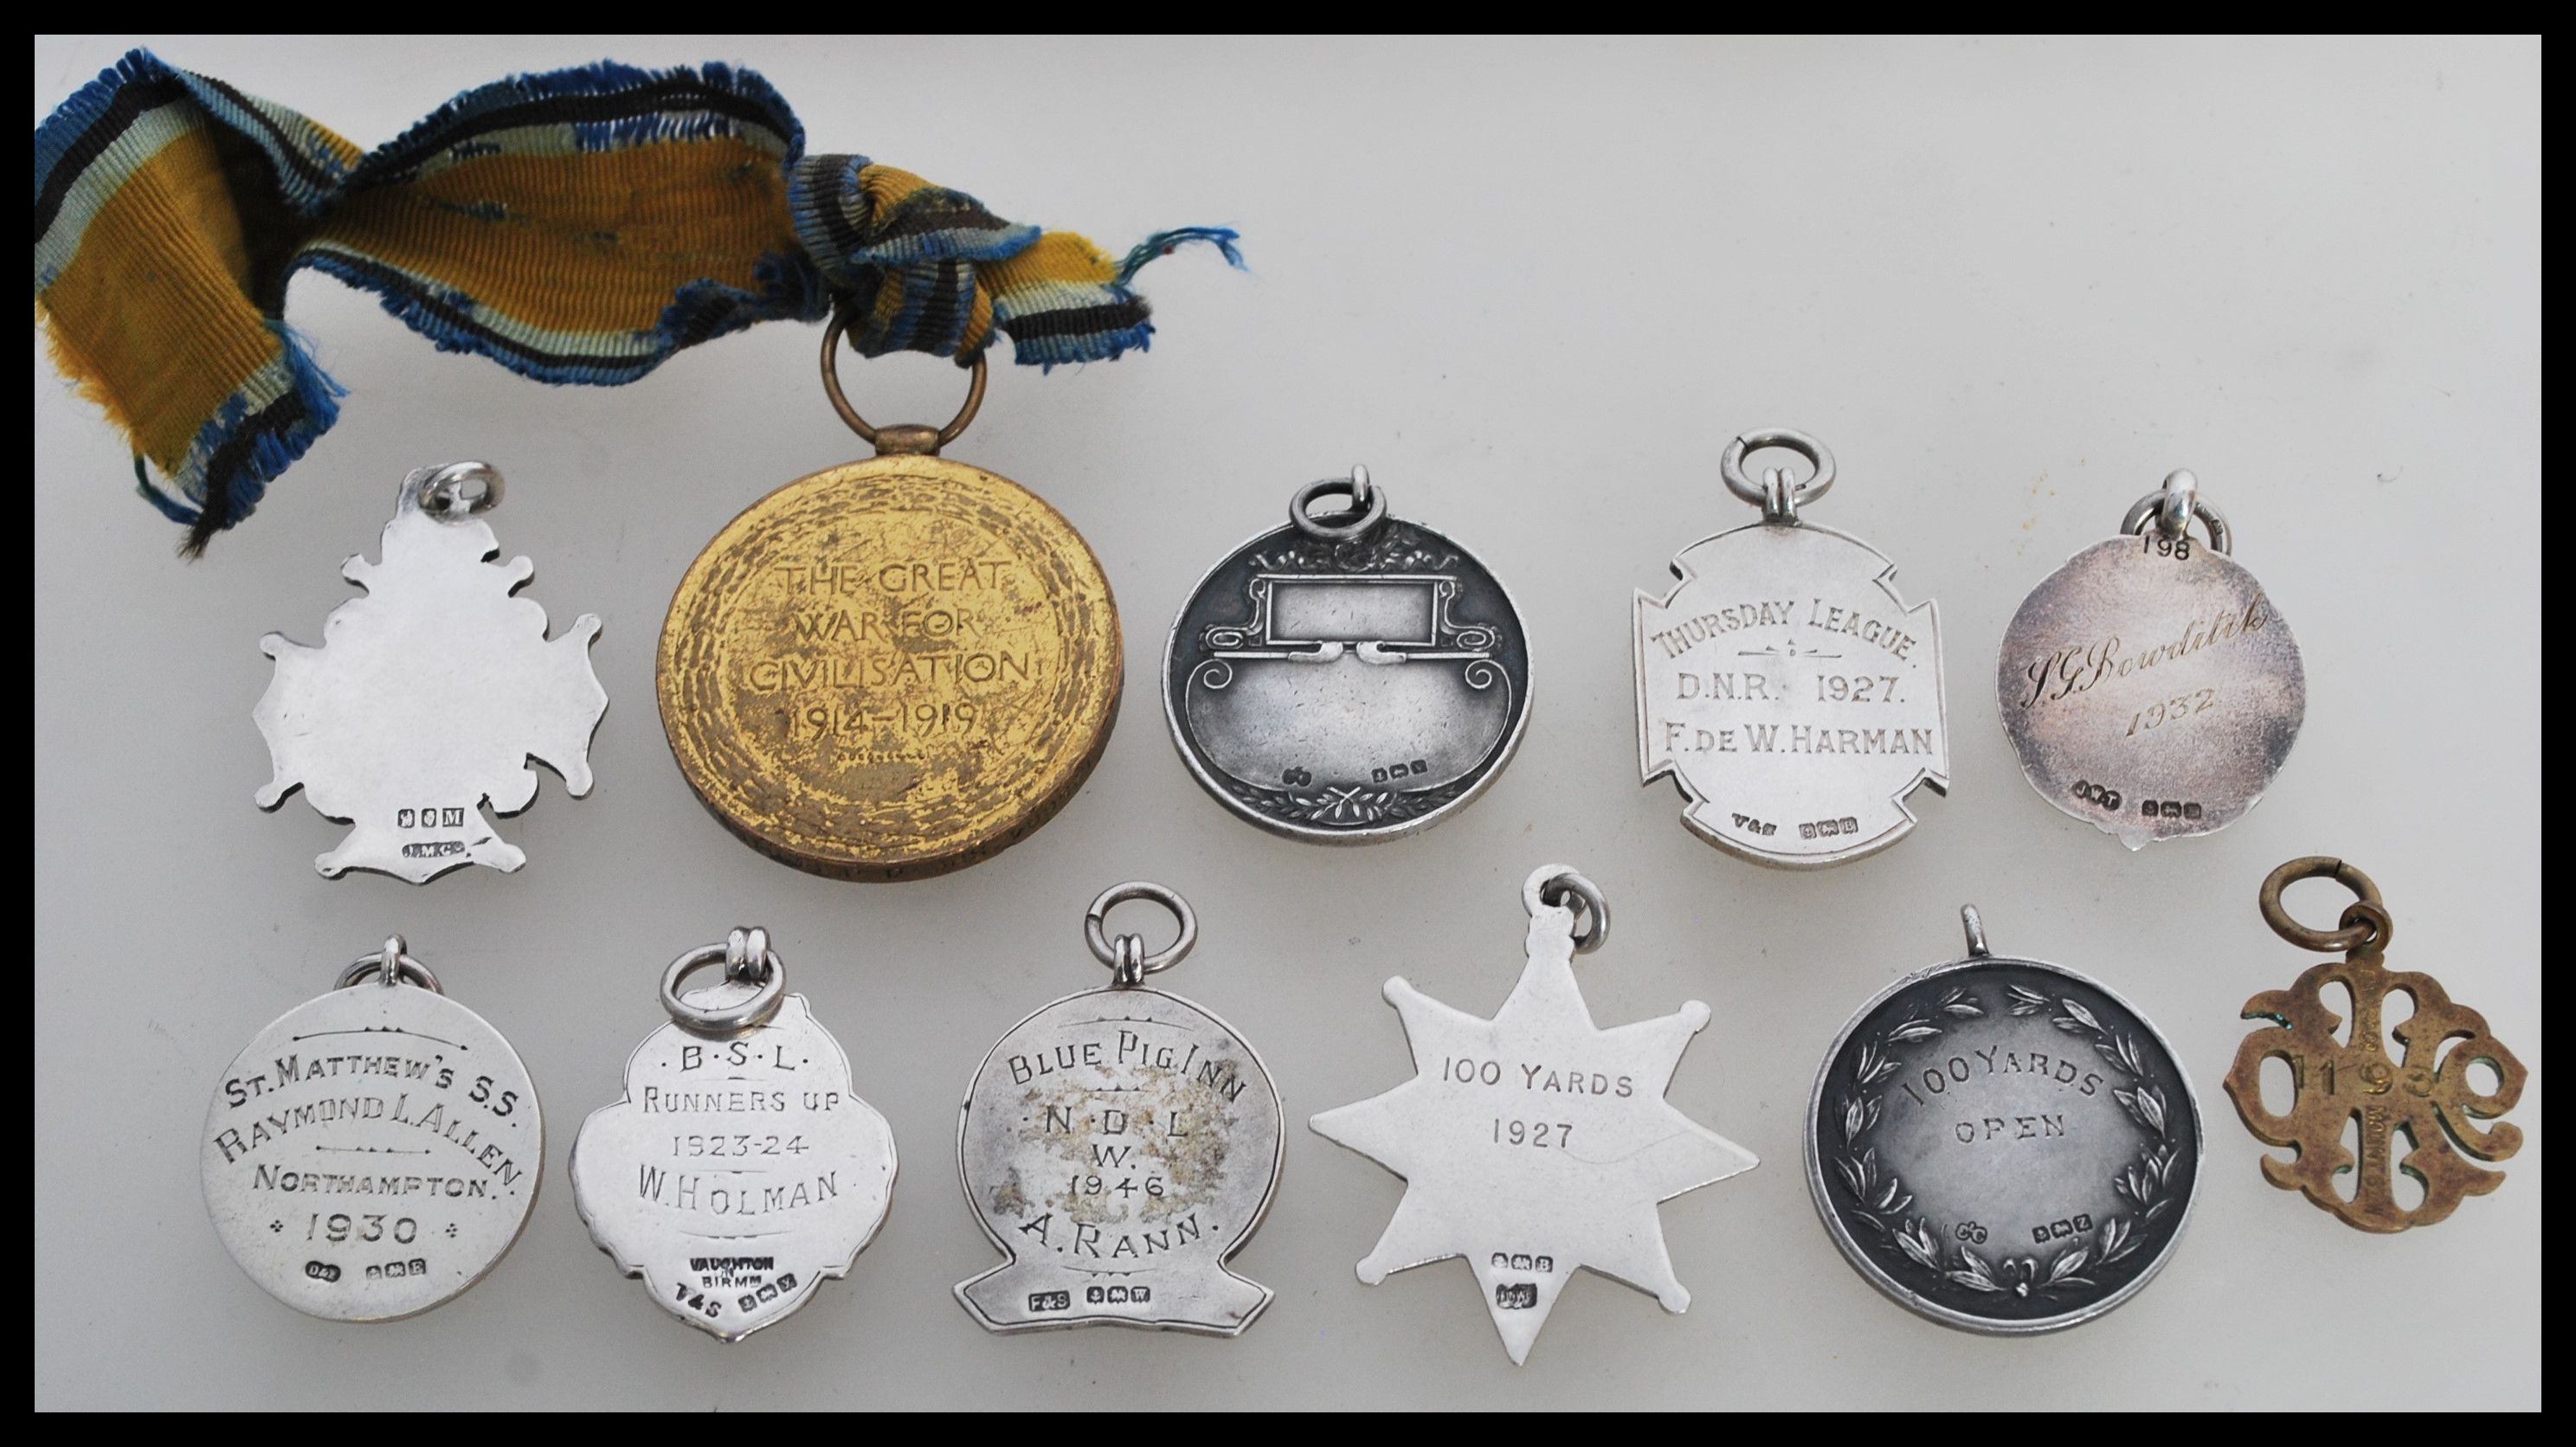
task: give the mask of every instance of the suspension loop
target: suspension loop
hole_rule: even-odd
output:
[[[1104,890],[1086,911],[1083,927],[1086,941],[1095,958],[1112,969],[1114,983],[1121,988],[1139,984],[1145,976],[1165,971],[1180,962],[1196,944],[1198,930],[1194,911],[1176,891],[1148,881],[1128,881]],[[1178,932],[1172,943],[1160,951],[1145,953],[1140,936],[1122,933],[1113,941],[1105,931],[1105,917],[1117,904],[1142,900],[1160,905],[1174,917]]]
[[[2305,949],[2326,953],[2363,951],[2383,952],[2393,932],[2393,921],[2372,879],[2342,859],[2328,856],[2310,856],[2290,861],[2273,870],[2260,887],[2258,902],[2265,921],[2284,939]],[[2350,889],[2356,898],[2339,916],[2338,928],[2331,931],[2319,930],[2300,924],[2287,910],[2282,894],[2290,884],[2310,878],[2330,878]]]
[[[732,930],[725,943],[702,946],[679,955],[665,970],[659,987],[662,1004],[673,1022],[694,1033],[719,1037],[737,1035],[767,1023],[777,1012],[784,998],[785,970],[779,955],[767,946],[766,930],[753,928]],[[710,1007],[692,1002],[680,993],[681,982],[702,968],[721,965],[729,982],[753,986],[753,992],[730,1005]]]

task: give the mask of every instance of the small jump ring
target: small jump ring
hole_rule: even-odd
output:
[[[376,976],[387,988],[399,984],[411,984],[443,995],[443,988],[434,973],[407,952],[407,945],[401,935],[390,935],[382,950],[359,958],[339,975],[333,989],[345,989]]]
[[[820,356],[821,376],[828,400],[845,424],[871,445],[878,441],[880,430],[858,413],[846,397],[837,373],[837,355],[846,330],[846,318],[836,306],[824,334]],[[974,420],[984,399],[988,378],[985,358],[979,354],[972,363],[968,395],[956,415],[937,432],[938,446],[943,447],[957,439]]]
[[[1290,521],[1303,532],[1326,541],[1340,542],[1355,539],[1375,528],[1387,515],[1386,493],[1373,485],[1364,466],[1354,466],[1350,477],[1322,479],[1303,486],[1293,494],[1289,508]],[[1341,520],[1329,523],[1316,518],[1310,509],[1317,498],[1336,495],[1349,497],[1350,507],[1332,515]]]
[[[2356,947],[2384,952],[2393,931],[2393,920],[2384,905],[2366,900],[2357,900],[2347,906],[2339,918],[2339,925],[2346,931],[2358,929],[2365,933]]]
[[[734,1005],[718,1008],[703,1007],[686,1001],[679,993],[680,983],[692,972],[709,965],[728,964],[733,942],[730,937],[727,944],[705,945],[682,954],[667,967],[660,984],[661,1003],[674,1022],[696,1034],[734,1035],[763,1025],[776,1014],[784,997],[784,966],[776,952],[766,949],[759,957],[760,976],[755,993]]]
[[[1790,481],[1788,470],[1784,468],[1766,469],[1763,483],[1764,497],[1763,508],[1766,518],[1793,524],[1797,522],[1798,498],[1796,486]]]
[[[1106,934],[1104,924],[1107,913],[1119,903],[1142,900],[1162,905],[1176,920],[1179,932],[1173,943],[1156,953],[1139,955],[1132,963],[1135,980],[1170,968],[1188,954],[1197,941],[1197,926],[1194,911],[1177,892],[1153,882],[1131,881],[1112,886],[1097,897],[1086,912],[1083,925],[1086,942],[1097,959],[1123,978],[1129,971],[1121,956],[1132,940],[1135,948],[1141,952],[1141,941],[1132,935],[1122,935],[1115,945]]]
[[[1744,460],[1752,452],[1768,448],[1782,448],[1807,458],[1814,470],[1810,477],[1789,491],[1790,509],[1817,501],[1828,492],[1836,479],[1836,466],[1830,450],[1814,437],[1792,429],[1776,428],[1751,430],[1732,440],[1721,455],[1719,470],[1726,487],[1737,497],[1769,511],[1770,499],[1765,489],[1744,472]]]
[[[2197,477],[2187,469],[2175,469],[2164,479],[2160,504],[2155,515],[2156,526],[2166,537],[2179,537],[2184,534],[2193,518],[2197,494]]]
[[[504,493],[504,479],[498,470],[486,462],[464,461],[410,472],[398,492],[398,508],[406,501],[440,521],[451,521],[492,511],[500,502]],[[469,493],[468,484],[477,486]]]
[[[1120,934],[1114,942],[1115,959],[1112,964],[1113,983],[1116,988],[1132,988],[1142,983],[1145,973],[1143,964],[1144,954],[1141,937],[1133,934]]]
[[[2180,537],[2186,529],[2188,518],[2197,518],[2207,531],[2209,547],[2223,555],[2232,553],[2232,531],[2222,515],[2198,493],[2195,477],[2186,469],[2169,474],[2164,486],[2137,499],[2122,517],[2121,532],[2125,535],[2142,535],[2151,522],[2168,537]],[[2187,506],[2187,517],[2169,522]]]
[[[1583,907],[1577,918],[1572,947],[1577,954],[1594,952],[1605,943],[1610,927],[1610,915],[1604,894],[1595,883],[1566,865],[1548,865],[1533,873],[1524,886],[1524,906],[1535,916],[1541,908],[1569,908],[1566,897],[1571,894]]]
[[[2264,879],[2258,897],[2262,917],[2282,938],[2303,948],[2328,953],[2353,950],[2368,945],[2384,948],[2394,928],[2378,889],[2366,874],[2336,857],[2312,856],[2286,862]],[[2290,883],[2312,878],[2331,878],[2352,891],[2358,900],[2343,913],[2338,930],[2322,931],[2299,924],[2286,909],[2282,894]]]
[[[740,982],[756,983],[766,971],[772,954],[766,929],[759,927],[738,927],[728,932],[725,960],[727,977]]]

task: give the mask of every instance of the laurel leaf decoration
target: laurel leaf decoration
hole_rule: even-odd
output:
[[[2123,1217],[2114,1216],[2105,1222],[2098,1240],[2101,1261],[2106,1265],[2117,1262],[2136,1250],[2137,1242],[2133,1229]]]
[[[1887,1055],[1877,1042],[1864,1042],[1855,1065],[1855,1074],[1859,1083],[1864,1086],[1874,1084],[1900,1069],[1900,1063]]]
[[[1963,1246],[1958,1249],[1958,1267],[1944,1272],[1945,1277],[1954,1283],[1982,1293],[2000,1293],[2007,1290],[1984,1259],[1971,1249]]]
[[[2173,1103],[2169,1088],[2153,1081],[2142,1039],[2106,1027],[2100,1014],[2082,1001],[2006,984],[2002,1006],[2014,1017],[2044,1016],[2061,1033],[2084,1038],[2127,1081],[2108,1092],[2142,1131],[2144,1147],[2111,1181],[2112,1191],[2135,1209],[2106,1217],[2090,1236],[2077,1238],[2052,1256],[2003,1254],[1990,1257],[1973,1248],[1987,1237],[1972,1221],[1959,1228],[1956,1248],[1946,1250],[1925,1217],[1904,1215],[1918,1200],[1864,1143],[1880,1121],[1885,1098],[1870,1089],[1907,1068],[1896,1047],[1944,1035],[1945,1020],[1982,1018],[1985,1007],[1964,988],[1950,988],[1929,1010],[1911,1012],[1858,1046],[1850,1090],[1838,1100],[1844,1150],[1832,1159],[1852,1202],[1848,1210],[1917,1267],[1950,1285],[1978,1295],[2044,1297],[2098,1286],[2092,1272],[2134,1256],[2141,1248],[2140,1230],[2173,1208],[2179,1198],[2172,1189],[2181,1164],[2181,1149],[2172,1141]]]
[[[1842,1122],[1843,1135],[1846,1146],[1855,1144],[1861,1135],[1877,1123],[1882,1111],[1882,1101],[1876,1097],[1853,1095],[1845,1097]]]
[[[2161,1138],[2169,1133],[2166,1102],[2162,1091],[2153,1085],[2142,1084],[2133,1089],[2120,1089],[2113,1092],[2114,1098],[2141,1124],[2152,1130]]]
[[[1847,1187],[1856,1198],[1866,1199],[1870,1175],[1870,1169],[1866,1159],[1845,1156],[1837,1158],[1835,1164]]]
[[[1894,1242],[1906,1256],[1922,1267],[1939,1271],[1937,1246],[1925,1222],[1918,1218],[1907,1226],[1899,1228],[1894,1234]]]

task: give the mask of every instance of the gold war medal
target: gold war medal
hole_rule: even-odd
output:
[[[1109,582],[1086,542],[1054,508],[1009,479],[938,455],[972,420],[985,393],[985,362],[975,361],[968,400],[947,427],[869,425],[845,399],[835,369],[844,322],[836,315],[822,341],[822,381],[835,410],[878,454],[793,481],[755,503],[720,531],[681,579],[658,647],[656,689],[664,726],[680,770],[717,819],[763,853],[814,873],[849,879],[898,879],[943,873],[987,858],[1035,830],[1067,802],[1097,762],[1115,721],[1123,675],[1120,629]]]
[[[2393,921],[2372,880],[2339,858],[2306,857],[2282,865],[2263,881],[2261,910],[2276,934],[2305,949],[2346,955],[2306,969],[2288,989],[2258,993],[2245,1004],[2244,1018],[2268,1022],[2244,1038],[2224,1086],[2248,1129],[2267,1146],[2294,1148],[2293,1159],[2263,1158],[2263,1175],[2362,1231],[2392,1233],[2443,1221],[2464,1198],[2494,1191],[2506,1175],[2472,1163],[2508,1160],[2523,1143],[2519,1128],[2497,1120],[2517,1103],[2527,1079],[2527,1069],[2492,1034],[2482,1014],[2453,1002],[2432,975],[2386,968]],[[2356,894],[2331,932],[2304,926],[2289,915],[2281,896],[2289,883],[2329,877]],[[2288,1064],[2294,1097],[2287,1111],[2275,1115],[2263,1101],[2260,1070],[2268,1058]],[[2346,987],[2353,1016],[2341,1040],[2335,1031],[2346,1024],[2323,998],[2329,984]],[[2401,1171],[2421,1184],[2421,1200],[2409,1207],[2396,1194],[2394,1176]],[[2390,995],[2411,996],[2412,1014],[2390,1027],[2383,1019]],[[2494,1086],[2483,1089],[2472,1073],[2482,1065]],[[2383,1028],[2401,1047],[2394,1059],[2383,1041]],[[2345,1147],[2348,1127],[2358,1150]],[[2349,1193],[2336,1187],[2349,1174]]]

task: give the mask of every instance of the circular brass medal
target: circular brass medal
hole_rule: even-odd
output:
[[[1115,604],[1105,573],[1083,539],[1055,509],[1005,477],[925,453],[897,452],[822,471],[788,484],[743,511],[710,542],[679,583],[657,651],[657,696],[666,733],[683,775],[720,821],[765,854],[818,874],[855,879],[917,878],[970,865],[1011,845],[1053,816],[1083,782],[1106,745],[1121,696],[1123,657]],[[881,445],[929,430],[886,428]]]

